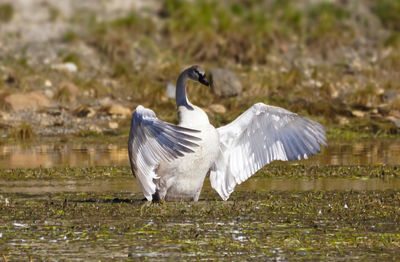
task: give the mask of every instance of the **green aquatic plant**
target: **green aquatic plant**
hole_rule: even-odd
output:
[[[288,178],[301,179],[305,178],[309,179],[330,178],[381,178],[400,177],[400,166],[308,166],[300,164],[284,164],[280,161],[260,170],[254,178]],[[130,178],[134,179],[128,166],[110,166],[106,167],[75,167],[39,168],[27,168],[5,169],[0,169],[0,179],[7,180],[48,179],[59,179],[63,180],[74,179],[111,179]]]
[[[66,193],[58,192],[46,195],[4,194],[0,201],[0,230],[3,234],[0,240],[0,252],[10,260],[30,256],[33,260],[72,259],[83,256],[90,260],[119,259],[124,260],[140,259],[144,257],[152,261],[167,260],[172,256],[181,260],[203,259],[210,260],[247,260],[250,254],[256,260],[291,258],[295,257],[308,260],[333,259],[345,260],[354,257],[365,260],[387,260],[400,258],[399,249],[400,244],[398,207],[399,191],[331,192],[322,191],[308,192],[256,192],[248,191],[235,193],[234,201],[213,201],[209,192],[204,200],[194,204],[181,202],[157,204],[144,204],[129,193],[118,193],[113,198],[107,193]],[[68,244],[68,252],[64,251]],[[8,243],[12,243],[12,249]]]

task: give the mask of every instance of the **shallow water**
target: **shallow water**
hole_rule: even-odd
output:
[[[400,190],[400,177],[376,178],[355,179],[333,178],[309,179],[262,178],[264,177],[255,177],[238,186],[234,191],[254,191],[258,192],[273,191],[303,192],[306,191],[366,191],[389,190]],[[0,194],[5,193],[19,193],[36,195],[54,193],[89,192],[129,193],[141,195],[141,190],[136,179],[132,178],[96,179],[58,180],[0,180]],[[210,186],[210,182],[206,179],[203,190],[207,192],[212,190]]]
[[[152,204],[142,202],[138,196],[126,193],[109,194],[111,192],[93,193],[51,193],[35,195],[16,193],[2,193],[0,199],[0,253],[9,261],[101,261],[139,259],[154,261],[242,260],[279,261],[289,261],[295,258],[314,261],[327,260],[396,261],[400,256],[399,215],[398,217],[399,193],[390,190],[378,191],[330,191],[296,192],[278,191],[272,192],[236,191],[229,201],[215,201],[210,191],[206,190],[202,199],[207,201]]]
[[[36,167],[91,166],[129,165],[128,155],[126,143],[101,145],[95,144],[67,143],[69,144],[55,143],[47,143],[42,144],[38,143],[28,145],[24,144],[8,145],[0,145],[0,168],[31,168]],[[332,140],[328,141],[329,148],[323,149],[322,153],[307,160],[300,161],[302,163],[308,165],[380,165],[384,164],[389,165],[395,165],[400,164],[400,139],[366,139],[353,141],[345,140]]]
[[[73,143],[69,144],[50,143],[40,144],[32,144],[0,145],[0,168],[26,168],[45,167],[82,166],[100,166],[123,165],[129,165],[127,149],[126,145],[120,145],[108,144],[104,145],[92,144],[77,144]]]
[[[0,168],[53,167],[73,166],[90,168],[62,168],[55,170],[41,168],[31,171],[27,169],[12,171],[4,170],[0,185],[0,260],[9,261],[74,261],[147,260],[152,261],[189,260],[254,260],[287,261],[295,259],[310,260],[346,260],[379,261],[398,260],[400,256],[400,180],[397,167],[386,167],[381,165],[398,165],[400,161],[400,140],[377,140],[359,141],[330,141],[328,149],[318,156],[299,162],[309,167],[297,165],[270,166],[268,170],[277,171],[277,177],[271,177],[265,172],[260,173],[237,187],[228,201],[222,201],[206,180],[199,202],[172,202],[153,204],[141,201],[143,196],[135,178],[130,174],[126,145],[60,144],[0,145]],[[364,167],[348,167],[345,165],[378,165],[372,169]],[[289,173],[295,173],[289,179]],[[122,167],[106,167],[114,165]]]

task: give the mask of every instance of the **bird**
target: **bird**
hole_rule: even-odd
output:
[[[261,103],[256,103],[230,123],[217,129],[211,124],[205,111],[190,102],[187,95],[187,88],[189,80],[196,82],[209,87],[205,72],[202,67],[195,65],[183,70],[177,80],[175,96],[178,116],[178,124],[171,124],[158,119],[153,111],[138,104],[132,115],[128,144],[128,150],[131,169],[133,174],[137,179],[145,197],[149,201],[198,201],[207,173],[212,186],[223,200],[228,200],[237,185],[242,183],[266,165],[276,160],[289,161],[305,159],[321,151],[321,145],[327,147],[326,134],[322,125],[317,122],[282,108]]]

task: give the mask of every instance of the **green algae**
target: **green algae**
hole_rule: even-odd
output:
[[[374,190],[277,190],[254,188],[251,183],[239,186],[228,201],[222,201],[207,180],[199,202],[174,202],[152,203],[142,201],[143,197],[127,165],[120,167],[0,169],[0,180],[14,183],[35,181],[35,191],[27,189],[8,193],[0,192],[0,255],[9,261],[20,260],[83,260],[88,261],[111,260],[133,260],[168,261],[172,259],[195,261],[202,260],[281,260],[297,259],[304,260],[396,260],[400,258],[400,194],[398,188]],[[284,178],[299,183],[305,178],[323,181],[327,178],[336,180],[347,179],[361,180],[370,179],[388,180],[392,178],[399,179],[400,166],[327,166],[281,165],[273,164],[262,170],[249,180],[257,182]],[[111,184],[119,178],[124,184],[132,183],[132,190],[126,187],[104,187],[101,191],[80,190],[78,179],[84,180],[93,185],[98,181]],[[66,181],[75,187],[76,191],[65,191],[54,184],[53,192],[37,186],[41,184],[47,187],[52,185],[51,181]]]
[[[118,177],[123,177],[132,176],[131,172],[129,167],[67,167],[63,168],[27,168],[5,169],[0,169],[0,179],[11,179],[15,180],[28,179],[77,179],[82,178],[86,179]]]
[[[311,166],[295,164],[284,164],[282,163],[269,165],[259,171],[254,177],[267,178],[305,178],[309,179],[328,178],[377,178],[400,177],[400,166]],[[127,166],[109,166],[107,167],[68,167],[46,168],[26,168],[4,169],[0,169],[0,179],[7,180],[42,179],[61,179],[65,180],[72,179],[97,179],[120,178],[132,177],[131,169]]]

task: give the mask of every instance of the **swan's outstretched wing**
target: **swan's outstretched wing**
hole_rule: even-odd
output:
[[[210,174],[211,185],[219,194],[224,200],[228,199],[235,186],[243,182],[260,169],[267,164],[275,160],[291,161],[301,159],[320,152],[320,144],[326,146],[326,139],[325,132],[321,124],[281,108],[267,105],[261,103],[257,103],[250,108],[231,123],[217,129],[220,139],[220,154],[213,167]]]
[[[153,180],[158,178],[155,171],[161,161],[167,162],[182,156],[186,153],[193,152],[192,148],[197,147],[196,141],[201,140],[195,136],[199,131],[182,127],[164,122],[158,119],[153,111],[145,108],[140,105],[133,111],[128,146],[129,156],[132,171],[139,181],[143,192],[147,200],[152,200],[152,196],[156,191],[156,187]]]

